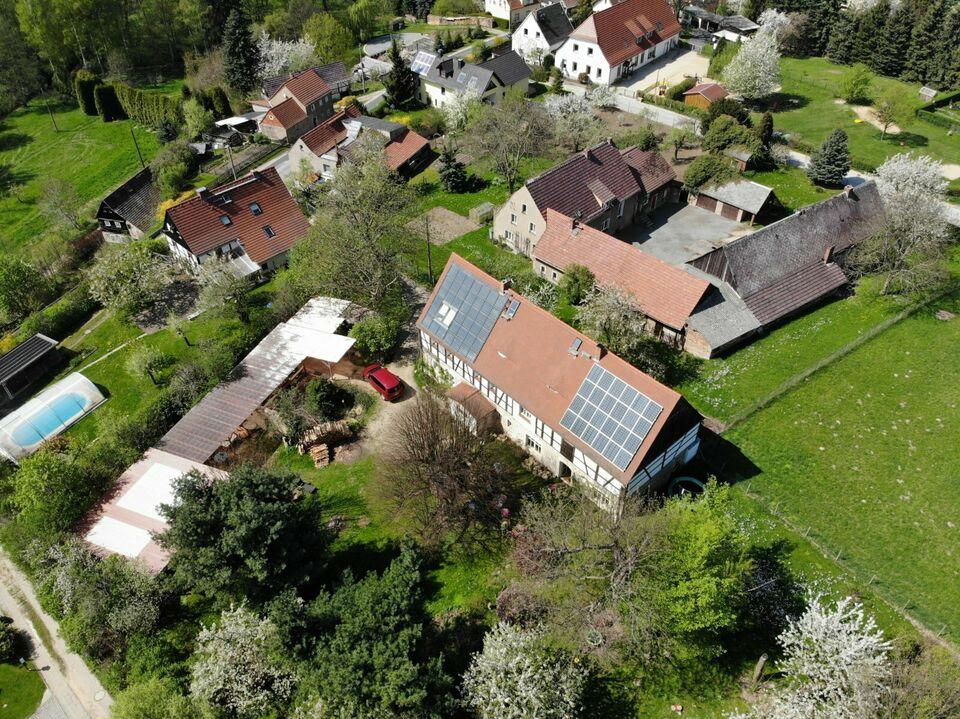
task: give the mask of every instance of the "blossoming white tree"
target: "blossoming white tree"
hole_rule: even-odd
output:
[[[768,32],[772,33],[779,39],[780,34],[790,23],[790,19],[789,15],[774,8],[768,8],[761,13],[756,22],[761,26],[761,32]]]
[[[552,95],[545,101],[545,109],[554,125],[555,135],[566,139],[572,144],[573,152],[578,152],[593,139],[599,137],[600,127],[600,122],[593,110],[594,105],[588,96],[570,93],[563,95]]]
[[[308,68],[315,60],[315,48],[312,42],[303,38],[291,41],[271,39],[264,29],[258,39],[258,44],[261,60],[260,71],[261,77],[270,77],[289,72],[295,72]]]
[[[564,655],[552,654],[543,647],[541,632],[534,630],[523,630],[506,623],[501,623],[485,635],[482,651],[476,654],[464,677],[465,704],[481,719],[572,719],[579,716],[587,672],[581,663]]]
[[[290,698],[294,687],[294,674],[277,660],[280,644],[276,628],[270,620],[260,618],[242,605],[223,612],[218,623],[202,629],[197,638],[198,647],[193,667],[190,689],[191,695],[236,717],[259,717]]]
[[[884,197],[891,197],[897,194],[907,193],[913,195],[939,198],[945,191],[947,182],[943,175],[942,163],[924,154],[917,156],[912,153],[899,153],[887,159],[877,170],[877,182],[878,188]]]
[[[772,93],[780,83],[780,54],[778,50],[777,40],[774,32],[758,32],[753,36],[742,41],[740,49],[724,70],[723,81],[728,90],[749,100],[761,99]]]

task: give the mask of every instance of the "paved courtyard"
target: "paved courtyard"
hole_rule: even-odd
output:
[[[719,216],[707,210],[686,204],[671,204],[656,210],[650,217],[653,226],[647,227],[636,224],[618,233],[618,237],[671,264],[679,265],[708,252],[721,244],[728,238],[749,232],[747,225]]]
[[[626,90],[626,94],[632,97],[637,92],[646,91],[657,83],[669,85],[677,84],[687,77],[694,77],[702,78],[706,75],[709,65],[709,59],[693,50],[681,50],[669,54],[637,69],[633,74],[624,80],[618,81],[615,86],[619,92]]]

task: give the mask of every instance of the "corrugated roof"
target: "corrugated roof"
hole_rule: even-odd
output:
[[[574,155],[559,165],[526,182],[526,186],[542,214],[549,208],[571,217],[580,213],[580,219],[585,221],[604,208],[590,186],[593,181],[600,180],[613,196],[622,201],[643,190],[639,181],[611,139]]]
[[[745,304],[763,325],[768,325],[807,306],[829,295],[847,284],[847,278],[839,266],[833,263],[815,262],[784,277],[778,282],[751,295],[744,297]]]
[[[361,116],[360,110],[352,104],[318,125],[306,133],[300,138],[310,151],[319,156],[330,151],[338,144],[346,139],[347,132],[343,122],[344,118]]]
[[[294,98],[289,98],[271,107],[266,113],[261,121],[262,124],[274,125],[279,126],[285,129],[290,129],[307,118],[305,111]]]
[[[305,108],[322,97],[332,92],[330,87],[316,70],[312,68],[294,75],[283,83],[283,85],[270,97],[271,103],[275,103],[280,95],[288,94],[293,97]],[[282,92],[285,88],[286,93]]]
[[[695,418],[695,413],[678,393],[609,352],[600,357],[600,348],[595,342],[525,298],[509,290],[501,294],[504,305],[516,303],[514,314],[508,319],[505,313],[498,315],[474,362],[460,355],[491,383],[504,392],[557,432],[569,443],[599,463],[624,486],[661,447],[660,435],[665,426],[681,412]],[[600,366],[660,406],[662,410],[625,469],[619,467],[561,425],[561,420],[591,369]],[[447,276],[452,272],[466,273],[495,292],[501,292],[500,283],[457,255],[452,254],[418,321],[418,326],[446,346],[427,326],[434,326],[435,299],[444,289]],[[470,319],[470,306],[459,307],[453,322]],[[579,340],[578,351],[570,352],[575,340]]]
[[[562,271],[572,264],[580,264],[590,269],[599,284],[616,286],[633,295],[643,312],[658,322],[679,330],[684,327],[689,317],[711,287],[709,283],[650,255],[640,249],[589,226],[581,224],[575,228],[572,219],[549,209],[546,215],[546,228],[534,251],[534,257]]]
[[[428,140],[412,130],[406,130],[399,138],[388,143],[384,149],[385,162],[390,169],[396,171],[404,164],[414,157],[426,147],[430,145]]]
[[[58,341],[39,333],[32,336],[2,356],[0,356],[0,382],[4,382],[40,361],[57,346]]]
[[[664,0],[625,0],[602,11],[594,13],[571,33],[570,37],[596,43],[611,66],[618,65],[624,61],[642,53],[669,38],[680,33],[680,26],[670,5]]]
[[[237,239],[251,259],[260,264],[286,251],[307,233],[310,225],[275,169],[271,167],[248,175],[241,179],[189,199],[169,209],[166,216],[173,222],[190,251],[197,256]],[[254,203],[259,205],[262,214],[255,215],[249,207]],[[264,229],[268,225],[274,233],[270,238]],[[225,216],[231,220],[226,226],[220,218]]]

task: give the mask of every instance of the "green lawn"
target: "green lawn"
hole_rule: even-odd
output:
[[[10,664],[0,664],[0,719],[25,719],[33,714],[39,704],[44,692],[44,684],[37,671]]]
[[[880,130],[865,122],[855,123],[857,117],[851,107],[835,103],[837,86],[847,68],[820,58],[786,58],[781,59],[782,91],[775,102],[774,113],[775,126],[780,130],[797,135],[816,147],[832,131],[839,128],[846,131],[850,139],[850,150],[853,158],[876,167],[891,155],[912,149],[947,162],[957,162],[960,157],[960,138],[949,136],[946,128],[936,126],[914,117],[907,123],[901,136],[888,136],[882,140]],[[877,77],[873,85],[874,97],[890,86],[900,89],[911,106],[918,107],[923,103],[917,94],[920,86],[889,78]],[[800,105],[792,109],[787,103],[792,99],[799,100]]]
[[[827,189],[819,187],[813,184],[802,169],[792,166],[786,166],[775,170],[765,171],[747,171],[744,176],[760,184],[772,187],[785,208],[792,212],[802,207],[822,201],[836,194],[838,190]]]
[[[903,302],[880,297],[873,291],[874,282],[863,281],[854,296],[832,302],[794,319],[785,325],[725,357],[705,361],[697,378],[681,385],[678,389],[704,414],[727,422],[773,393],[786,381],[820,362],[903,309]]]
[[[955,295],[905,319],[841,360],[818,373],[726,435],[762,472],[741,485],[821,543],[831,555],[835,552],[865,582],[873,581],[876,591],[936,631],[943,629],[953,639],[960,638],[960,537],[960,486],[956,481],[960,467],[955,449],[960,429],[960,320],[940,321],[933,316],[937,308],[960,313],[960,299]]]
[[[95,212],[97,202],[116,186],[140,169],[140,164],[130,131],[131,121],[103,123],[99,117],[86,116],[76,107],[51,105],[59,132],[55,131],[50,117],[41,101],[36,100],[10,114],[0,124],[0,176],[5,184],[21,184],[25,187],[19,198],[12,194],[0,193],[0,251],[7,253],[24,253],[49,226],[48,220],[41,215],[35,203],[46,178],[53,176],[72,182],[89,215]],[[159,147],[154,134],[138,126],[134,130],[145,160],[149,162]]]
[[[430,245],[430,254],[432,261],[434,280],[440,275],[450,255],[455,252],[492,275],[515,276],[533,271],[529,257],[511,252],[496,245],[488,239],[488,227],[482,227],[442,245]],[[414,261],[417,279],[425,284],[429,284],[426,242],[422,242],[417,245],[416,255]]]

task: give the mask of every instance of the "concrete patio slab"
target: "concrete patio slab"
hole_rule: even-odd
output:
[[[637,223],[616,235],[621,239],[632,243],[647,252],[669,263],[676,265],[682,264],[719,246],[726,240],[750,230],[746,225],[717,215],[707,210],[689,205],[672,204],[659,209],[650,216],[652,226],[647,228]]]

